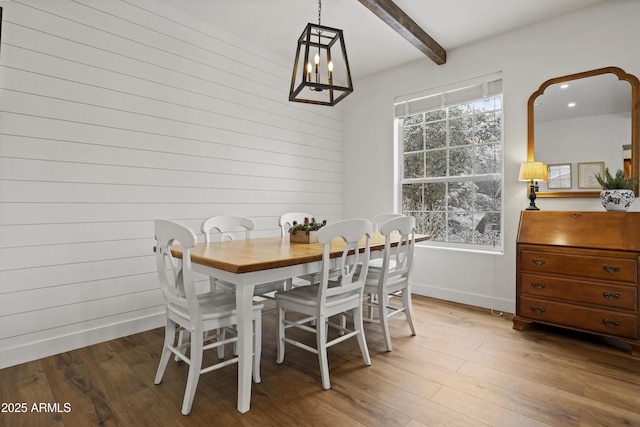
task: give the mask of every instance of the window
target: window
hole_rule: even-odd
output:
[[[475,84],[460,89],[417,98],[396,104],[396,120],[399,139],[400,202],[402,213],[414,216],[417,221],[418,233],[431,234],[431,241],[441,245],[498,251],[502,251],[502,196],[503,142],[502,85],[500,79]]]

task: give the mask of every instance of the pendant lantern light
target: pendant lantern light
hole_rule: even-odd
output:
[[[298,40],[289,96],[289,101],[332,106],[336,104],[352,92],[353,88],[349,66],[342,30],[328,27],[321,25],[321,0],[318,0],[318,24],[308,23]]]

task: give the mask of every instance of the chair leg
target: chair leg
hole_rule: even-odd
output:
[[[322,317],[317,319],[316,335],[317,341],[317,349],[318,355],[323,388],[327,390],[331,388],[329,376],[328,360],[327,353],[327,328],[320,325],[325,325],[328,320]]]
[[[203,332],[196,330],[191,333],[190,364],[182,409],[182,415],[188,415],[191,411],[192,405],[200,374],[202,368],[203,350]]]
[[[367,310],[367,318],[370,320],[374,319],[373,318],[373,305],[375,302],[374,294],[373,293],[369,293],[366,298],[368,299]]]
[[[364,333],[363,318],[363,310],[361,305],[359,308],[354,309],[354,326],[359,332],[357,336],[358,343],[362,353],[365,365],[371,365],[371,361]]]
[[[209,291],[212,292],[214,292],[215,291],[217,287],[216,282],[217,279],[210,277],[209,281],[210,281],[209,287]]]
[[[181,346],[190,339],[189,336],[189,331],[184,329],[180,329],[178,336],[177,347]],[[177,355],[173,359],[177,362],[181,360]],[[186,349],[182,351],[183,354],[186,353]]]
[[[293,279],[291,278],[288,279],[287,278],[284,284],[284,290],[289,290],[293,288],[293,283],[292,285]]]
[[[261,350],[262,342],[261,338],[262,332],[262,317],[261,313],[256,314],[258,315],[254,315],[253,326],[254,341],[253,346],[253,379],[256,384],[261,382],[260,368],[261,360]]]
[[[160,360],[156,375],[154,381],[155,384],[160,384],[172,353],[168,346],[174,345],[176,326],[174,322],[167,318],[167,322],[165,328],[165,337],[162,354]]]
[[[276,363],[280,364],[284,361],[285,347],[285,340],[284,342],[285,335],[285,326],[284,322],[285,318],[285,310],[278,305],[277,308],[277,329],[276,333],[277,347],[277,354]]]
[[[218,328],[217,333],[217,340],[219,341],[223,341],[226,337],[226,329],[224,328]],[[217,351],[218,359],[220,360],[224,359],[225,355],[224,354],[225,348],[224,350],[224,345],[220,345],[222,346],[217,347]]]
[[[405,309],[405,315],[408,323],[412,332],[412,335],[415,336],[416,332],[413,320],[414,315],[413,312],[412,302],[410,289],[407,288],[402,291],[402,295],[403,305]]]
[[[388,300],[387,295],[379,291],[377,295],[378,297],[379,320],[382,331],[383,337],[386,343],[387,351],[392,351],[392,347],[389,327],[389,323],[387,313],[388,313],[387,306]]]

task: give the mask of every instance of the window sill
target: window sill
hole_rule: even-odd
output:
[[[452,246],[448,243],[427,241],[425,242],[416,243],[416,248],[425,248],[443,250],[481,254],[490,255],[497,255],[499,256],[504,255],[504,248],[502,247],[489,249],[485,247],[477,246]]]

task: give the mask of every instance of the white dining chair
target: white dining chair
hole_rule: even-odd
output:
[[[318,243],[323,244],[322,270],[319,283],[276,292],[277,314],[277,364],[284,362],[285,342],[318,355],[323,389],[330,389],[327,348],[354,336],[357,340],[366,366],[371,364],[363,327],[363,288],[367,272],[370,252],[371,221],[364,219],[353,219],[340,221],[326,225],[317,232]],[[342,255],[338,258],[340,275],[338,280],[330,280],[330,267],[333,261],[330,257],[331,240],[338,237],[342,238],[346,244]],[[312,347],[285,334],[290,327],[316,334],[316,348]],[[353,310],[353,330],[328,321],[330,317],[341,314]],[[337,329],[343,333],[336,338],[330,339],[328,335],[329,326]],[[303,318],[286,318],[289,312],[303,314]],[[308,326],[312,321],[316,322],[314,327]],[[358,244],[364,236],[364,243]],[[349,257],[349,251],[355,252]]]
[[[395,218],[404,216],[403,214],[391,213],[384,213],[376,215],[372,218],[373,229],[374,232],[379,231],[380,231],[380,225],[390,220]]]
[[[240,216],[214,216],[203,221],[201,225],[201,230],[204,234],[205,242],[225,241],[236,240],[239,235],[243,235],[245,239],[250,240],[250,232],[255,229],[255,224],[253,220],[249,218]]]
[[[416,335],[413,319],[410,278],[413,262],[415,243],[415,218],[411,216],[401,216],[389,220],[380,225],[380,232],[386,237],[382,257],[382,264],[380,268],[373,267],[369,269],[364,288],[364,293],[375,298],[366,298],[365,305],[370,308],[366,321],[374,321],[372,314],[372,307],[378,308],[378,318],[374,320],[380,323],[387,350],[392,352],[392,347],[389,326],[389,318],[400,313],[404,313],[411,330],[412,335]],[[396,247],[391,247],[391,237],[394,232],[400,235],[400,241]],[[399,297],[401,305],[391,305],[391,300],[395,302]]]
[[[391,213],[384,213],[376,215],[372,218],[373,230],[375,232],[379,232],[381,225],[389,220],[400,217],[405,216],[401,214]],[[382,258],[377,258],[370,260],[370,268],[382,268]],[[389,262],[393,263],[393,259]]]
[[[186,387],[181,411],[184,416],[190,413],[200,375],[238,362],[237,356],[203,367],[203,354],[205,350],[222,348],[226,345],[237,342],[237,333],[233,333],[230,338],[223,338],[217,331],[223,329],[230,329],[238,323],[235,296],[229,292],[220,291],[197,293],[194,284],[191,260],[191,249],[197,242],[196,236],[189,228],[174,222],[162,220],[155,220],[156,258],[158,276],[166,303],[166,315],[165,338],[162,352],[154,383],[160,384],[172,354],[189,365]],[[253,329],[253,378],[256,383],[260,383],[261,330],[262,304],[254,304],[252,313]],[[182,245],[182,260],[174,258],[169,247],[174,244]],[[190,340],[184,343],[181,338],[176,342],[176,330],[189,331]]]
[[[250,238],[250,232],[255,229],[255,224],[253,220],[249,218],[240,216],[217,216],[202,221],[201,230],[204,234],[205,238],[205,242],[237,240],[241,235],[248,241]],[[265,299],[273,299],[273,293],[278,290],[284,290],[287,285],[286,281],[283,280],[256,285],[254,292],[255,295]],[[211,289],[215,289],[219,286],[224,289],[231,292],[235,292],[235,286],[229,283],[215,278],[210,278]]]
[[[372,218],[373,230],[375,232],[380,232],[380,225],[387,221],[395,218],[405,216],[401,214],[391,213],[384,213],[376,215]],[[377,296],[374,294],[368,294],[367,299],[368,297],[369,303],[368,317],[371,318],[372,314],[372,307],[376,300]],[[382,268],[382,258],[378,257],[370,260],[369,267],[372,268]],[[391,265],[393,265],[394,260],[390,260]]]

